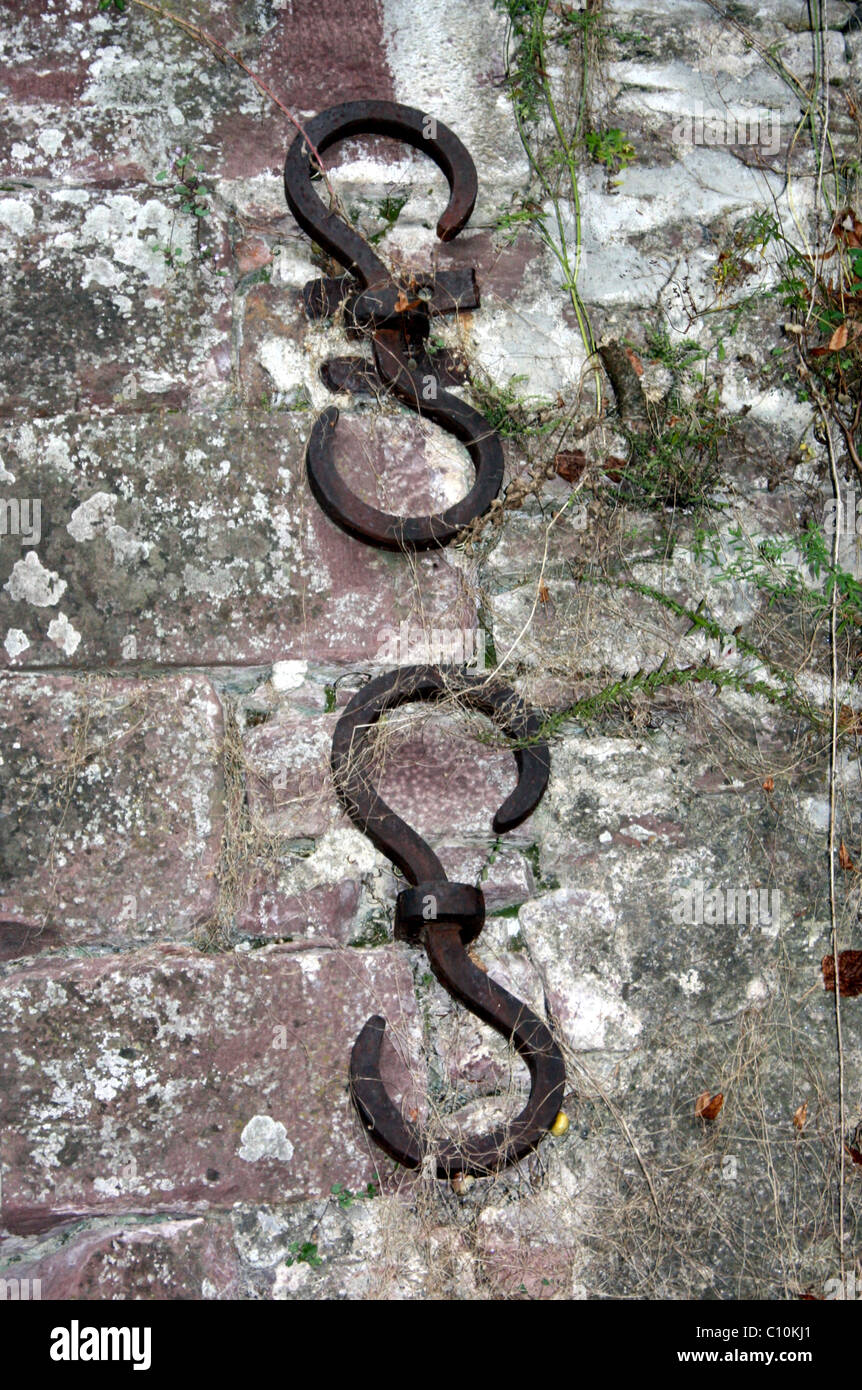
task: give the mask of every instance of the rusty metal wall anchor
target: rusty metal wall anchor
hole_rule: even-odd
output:
[[[434,422],[465,444],[475,468],[475,482],[465,497],[441,513],[409,518],[387,513],[359,500],[336,470],[335,433],[339,412],[334,406],[323,411],[313,426],[305,457],[310,485],[319,504],[338,525],[363,541],[388,549],[414,551],[445,546],[468,524],[489,509],[503,482],[503,457],[499,438],[483,415],[442,388],[439,372],[426,351],[431,316],[479,306],[474,271],[442,271],[433,276],[417,274],[396,280],[368,243],[334,211],[326,209],[315,190],[308,141],[321,153],[340,140],[356,134],[377,134],[395,138],[427,153],[444,173],[450,188],[450,199],[436,226],[439,238],[450,241],[464,227],[474,207],[477,189],[476,169],[466,149],[447,126],[417,109],[386,101],[355,101],[327,109],[306,125],[306,135],[295,139],[285,162],[284,181],[287,203],[301,228],[349,271],[347,276],[310,281],[302,292],[310,317],[326,316],[343,304],[353,329],[372,334],[373,365],[361,358],[334,358],[320,374],[332,389],[365,390],[373,376],[406,406]]]
[[[336,786],[350,817],[404,874],[412,886],[398,894],[394,928],[396,938],[423,945],[435,976],[454,998],[511,1042],[525,1061],[532,1081],[529,1099],[521,1114],[486,1136],[432,1146],[438,1177],[490,1174],[524,1157],[554,1125],[562,1104],[565,1081],[563,1057],[549,1029],[529,1008],[474,965],[465,949],[481,932],[485,918],[484,896],[476,886],[448,882],[443,866],[429,845],[384,803],[361,769],[362,746],[382,714],[405,702],[439,699],[454,694],[467,705],[489,715],[506,734],[521,745],[514,749],[519,782],[494,817],[493,828],[498,834],[515,827],[531,813],[545,792],[549,774],[548,746],[536,738],[540,725],[538,716],[528,711],[512,690],[477,677],[426,666],[413,666],[386,673],[363,686],[347,705],[334,731],[331,759]],[[408,1124],[385,1089],[380,1074],[380,1056],[386,1021],[378,1015],[367,1020],[353,1047],[350,1066],[351,1091],[359,1113],[378,1144],[393,1158],[408,1167],[420,1167],[429,1147],[415,1126]],[[436,917],[426,919],[428,899],[433,900]]]

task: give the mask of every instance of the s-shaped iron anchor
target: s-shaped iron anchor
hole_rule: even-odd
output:
[[[450,199],[437,224],[437,237],[446,242],[457,235],[470,217],[477,194],[476,169],[468,152],[449,127],[415,108],[387,101],[354,101],[328,109],[307,123],[305,133],[294,140],[285,162],[284,183],[287,203],[302,230],[347,269],[348,276],[313,280],[304,287],[305,308],[311,318],[330,316],[343,303],[352,328],[372,335],[374,366],[362,359],[336,358],[326,364],[321,377],[333,389],[365,390],[369,381],[389,389],[405,406],[430,419],[464,443],[475,467],[475,482],[465,497],[440,513],[416,517],[396,516],[365,503],[347,486],[336,466],[335,435],[339,412],[334,406],[323,411],[313,427],[305,455],[309,482],[318,503],[339,526],[365,542],[391,550],[418,551],[447,545],[463,528],[490,508],[503,482],[503,455],[499,437],[485,417],[440,385],[439,374],[426,349],[432,315],[479,307],[474,271],[442,271],[433,276],[412,273],[399,283],[361,235],[333,210],[327,209],[315,191],[310,145],[321,153],[350,135],[374,134],[392,137],[427,153],[443,172],[450,188]]]
[[[540,721],[511,689],[477,676],[425,666],[413,666],[386,673],[363,686],[347,705],[334,731],[331,760],[336,787],[350,817],[413,885],[397,895],[394,937],[425,947],[434,976],[457,1001],[515,1046],[528,1068],[531,1085],[529,1099],[519,1115],[483,1137],[429,1144],[415,1125],[408,1124],[382,1082],[379,1064],[386,1022],[379,1015],[368,1019],[351,1050],[350,1077],[352,1095],[360,1116],[378,1144],[392,1157],[407,1167],[421,1167],[427,1153],[433,1153],[438,1177],[491,1174],[525,1157],[552,1127],[561,1110],[566,1074],[562,1054],[547,1025],[528,1007],[473,964],[466,948],[481,932],[485,919],[484,895],[476,886],[450,882],[432,848],[385,803],[364,774],[360,752],[381,715],[406,702],[436,701],[455,695],[461,702],[488,715],[513,742],[519,781],[492,820],[495,832],[502,833],[519,825],[535,808],[547,787],[550,751],[538,738]]]

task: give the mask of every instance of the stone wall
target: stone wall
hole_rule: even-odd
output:
[[[810,88],[817,54],[803,0],[733,6],[733,23],[701,0],[612,0],[549,49],[547,70],[568,130],[578,109],[583,35],[589,36],[585,127],[600,138],[576,148],[581,224],[562,196],[559,226],[581,253],[578,284],[596,342],[625,345],[653,434],[668,448],[671,389],[684,436],[666,466],[703,482],[703,497],[645,498],[624,468],[633,433],[608,378],[597,424],[594,377],[562,266],[544,244],[506,77],[506,16],[486,0],[211,0],[191,16],[231,47],[300,119],[348,97],[406,100],[452,125],[477,162],[480,196],[468,230],[444,247],[433,236],[445,184],[427,160],[384,141],[351,143],[332,164],[340,202],[394,267],[476,267],[482,307],[434,327],[471,393],[506,431],[507,481],[551,475],[468,544],[408,559],[365,547],[330,524],[307,489],[303,455],[315,412],[330,402],[320,363],[350,349],[340,324],[306,319],[301,287],[329,268],[286,211],[280,171],[294,128],[240,70],[138,6],[3,3],[3,74],[11,98],[2,138],[3,359],[0,477],[7,524],[0,540],[0,1070],[0,1276],[40,1280],[43,1298],[796,1297],[837,1275],[838,1192],[844,1167],[845,1268],[859,1267],[861,1000],[841,996],[845,1106],[840,1111],[835,994],[824,989],[820,959],[834,950],[830,847],[839,945],[859,948],[859,722],[853,625],[841,636],[834,780],[830,781],[832,669],[821,577],[785,544],[807,602],[762,582],[763,539],[793,542],[832,496],[823,422],[800,381],[781,283],[781,243],[751,234],[758,211],[814,239],[823,229],[815,164],[790,76]],[[327,773],[332,729],[352,691],[435,634],[461,634],[549,717],[553,777],[543,805],[516,831],[495,841],[490,817],[514,783],[514,760],[457,710],[404,720],[385,744],[379,790],[435,846],[451,877],[482,884],[490,915],[475,958],[552,1022],[567,1056],[569,1130],[516,1169],[454,1189],[381,1159],[348,1103],[349,1047],[369,1013],[387,1017],[386,1080],[408,1112],[424,1120],[465,1107],[478,1127],[517,1109],[527,1070],[434,982],[422,953],[391,939],[396,876],[340,809]],[[407,514],[439,508],[462,496],[471,472],[458,444],[386,400],[339,397],[345,471],[362,495]],[[832,0],[826,17],[832,130],[849,186],[858,165],[861,40],[852,5]],[[694,1114],[702,1092],[725,1097],[714,1121]],[[837,468],[853,478],[834,425]],[[754,112],[756,143],[737,124]]]

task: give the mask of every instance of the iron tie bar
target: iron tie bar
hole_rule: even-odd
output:
[[[549,747],[538,739],[540,721],[511,689],[479,677],[428,666],[412,666],[385,673],[362,687],[348,703],[334,731],[331,762],[336,787],[349,816],[383,854],[402,871],[411,886],[397,895],[394,937],[424,946],[433,974],[453,998],[511,1042],[529,1068],[530,1097],[519,1115],[483,1137],[429,1144],[416,1126],[406,1122],[381,1080],[380,1059],[386,1024],[381,1016],[369,1018],[355,1041],[350,1060],[351,1093],[360,1115],[378,1145],[405,1167],[421,1167],[426,1154],[433,1153],[438,1177],[489,1175],[525,1157],[551,1128],[562,1107],[566,1072],[560,1049],[546,1024],[527,1006],[474,965],[466,949],[484,928],[485,897],[476,886],[450,882],[439,859],[424,839],[392,811],[369,782],[358,757],[380,716],[408,701],[438,701],[453,694],[470,707],[489,715],[516,745],[517,785],[494,816],[493,830],[500,835],[520,824],[537,807],[549,778]],[[426,915],[429,900],[435,905],[431,919]]]
[[[433,276],[414,274],[399,283],[363,237],[320,199],[314,187],[312,148],[321,154],[341,139],[360,134],[388,135],[428,154],[446,176],[451,197],[436,226],[442,241],[454,239],[469,219],[477,194],[477,174],[472,159],[456,135],[441,122],[412,107],[386,101],[354,101],[330,108],[313,118],[291,146],[284,166],[284,187],[288,205],[301,229],[344,267],[348,276],[309,281],[302,294],[310,317],[326,316],[343,304],[353,329],[372,335],[374,377],[404,405],[463,442],[475,468],[475,481],[465,497],[440,513],[408,517],[382,511],[358,498],[336,468],[337,407],[327,407],[315,421],[305,455],[310,488],[321,507],[339,527],[366,543],[391,550],[418,551],[446,546],[471,522],[488,511],[502,486],[504,462],[500,438],[484,416],[443,387],[426,347],[432,315],[479,307],[474,271],[442,271]],[[327,363],[321,377],[334,389],[367,389],[371,365],[362,359],[342,358]]]

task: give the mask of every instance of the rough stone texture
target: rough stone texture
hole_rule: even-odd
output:
[[[170,415],[146,414],[95,419],[78,416],[8,425],[2,450],[11,496],[40,500],[40,518],[28,505],[22,513],[28,524],[5,538],[0,553],[0,657],[17,667],[58,663],[90,667],[125,663],[240,664],[283,659],[373,661],[388,631],[411,619],[422,601],[429,622],[444,627],[471,625],[470,589],[446,557],[422,556],[413,573],[404,560],[358,546],[323,515],[306,488],[304,461],[308,417],[257,417],[251,430],[245,417],[219,414]]]
[[[39,1282],[40,1297],[45,1300],[229,1300],[243,1295],[239,1263],[229,1224],[193,1219],[92,1229],[38,1259],[10,1263],[6,1277]],[[41,1243],[49,1247],[57,1242],[49,1237]]]
[[[488,0],[213,1],[192,11],[302,118],[350,97],[394,98],[425,108],[459,132],[477,163],[480,195],[469,229],[448,246],[433,235],[445,182],[427,159],[388,140],[352,140],[325,159],[342,207],[396,270],[475,266],[483,298],[479,312],[435,322],[433,332],[500,404],[522,402],[506,444],[507,483],[570,448],[587,453],[575,490],[559,476],[470,549],[409,559],[372,552],[331,526],[308,493],[302,455],[316,411],[339,405],[340,468],[361,497],[402,514],[448,505],[470,485],[462,446],[384,399],[329,395],[319,373],[327,357],[369,350],[332,322],[305,319],[302,285],[334,269],[287,213],[280,171],[295,129],[240,72],[141,10],[99,13],[94,0],[5,2],[0,37],[7,105],[0,140],[3,339],[0,462],[0,929],[4,1096],[0,1119],[0,1278],[41,1279],[46,1299],[795,1298],[836,1274],[835,1208],[842,1141],[861,1148],[859,999],[843,999],[846,1132],[839,1134],[833,1009],[819,966],[833,948],[828,895],[829,653],[825,622],[726,570],[824,517],[829,467],[810,401],[800,397],[776,243],[740,250],[734,239],[754,211],[774,211],[794,242],[813,234],[814,162],[798,123],[800,96],[761,55],[776,52],[809,87],[815,57],[804,0],[732,8],[757,45],[698,0],[605,0],[585,119],[592,133],[620,130],[636,156],[621,172],[577,149],[581,242],[578,285],[597,340],[632,344],[654,420],[670,387],[681,389],[683,423],[704,407],[672,360],[684,339],[707,352],[695,369],[722,422],[707,545],[688,511],[647,506],[613,462],[629,448],[611,408],[599,430],[576,433],[596,405],[563,268],[522,216],[539,208],[505,84],[505,15]],[[517,832],[495,841],[490,817],[515,781],[512,755],[483,741],[484,722],[433,710],[391,720],[369,769],[384,797],[433,843],[452,878],[482,885],[490,916],[473,958],[554,1025],[567,1057],[569,1130],[515,1169],[459,1190],[397,1171],[370,1146],[346,1100],[347,1057],[360,1023],[379,1009],[397,1031],[386,1075],[423,1124],[484,1128],[521,1108],[528,1076],[503,1040],[450,1001],[418,951],[390,941],[398,876],[341,812],[328,772],[331,731],[348,697],[379,670],[424,659],[436,635],[468,641],[552,718],[552,781],[543,805]],[[840,671],[836,820],[838,945],[859,948],[858,652]],[[830,129],[848,170],[857,159],[861,36],[839,33],[850,6],[829,0]],[[545,54],[566,129],[575,123],[581,52],[576,38]],[[860,1169],[845,1152],[846,1262],[860,1277]],[[203,180],[201,217],[190,217],[174,184],[185,167]],[[697,680],[626,691],[617,683],[687,667]],[[692,138],[699,111],[727,121],[721,140]],[[694,1117],[703,1090],[725,1095],[714,1123]],[[785,554],[805,585],[821,583],[795,548]],[[767,137],[752,147],[737,123],[756,115]],[[742,255],[739,284],[720,282],[729,256]],[[562,226],[574,246],[573,208],[562,200]],[[795,701],[774,694],[791,672]]]
[[[126,949],[138,941],[185,936],[214,913],[217,901],[216,872],[223,830],[221,747],[224,726],[221,707],[210,682],[200,677],[180,675],[148,680],[43,675],[15,676],[5,673],[0,684],[0,955],[15,957],[54,948],[104,944]]]
[[[8,135],[2,150],[6,175],[101,183],[155,174],[163,165],[164,152],[178,145],[203,146],[223,176],[250,179],[278,168],[294,131],[282,117],[273,122],[268,105],[234,70],[225,71],[213,57],[204,57],[169,25],[158,25],[131,9],[119,24],[116,15],[100,13],[86,0],[60,4],[44,0],[23,7],[10,0],[4,4],[4,59],[13,103]],[[216,0],[199,17],[218,39],[234,50],[254,44],[254,67],[292,109],[314,111],[331,99],[332,72],[340,74],[341,98],[392,95],[379,11],[375,0],[351,0],[324,15],[314,0],[270,7]]]
[[[191,400],[223,399],[230,372],[230,289],[209,262],[195,258],[199,228],[186,217],[177,228],[175,213],[154,190],[133,186],[122,191],[97,192],[79,188],[22,189],[0,196],[0,251],[9,270],[3,277],[2,312],[8,329],[3,339],[4,414],[17,407],[42,415],[84,407],[104,407],[125,402],[173,407]],[[190,264],[183,277],[170,272],[163,248],[170,246]],[[214,229],[208,234],[218,243],[222,236]]]
[[[341,1183],[362,1187],[375,1177],[378,1165],[348,1100],[345,1076],[352,1040],[369,1014],[383,1012],[399,1047],[415,1051],[415,1012],[401,948],[360,956],[352,952],[317,952],[276,947],[211,957],[170,946],[118,958],[50,964],[7,975],[2,985],[4,1029],[3,1225],[14,1233],[39,1232],[65,1221],[129,1211],[192,1214],[245,1201],[291,1202]],[[389,1089],[412,1095],[409,1079],[389,1044]]]

